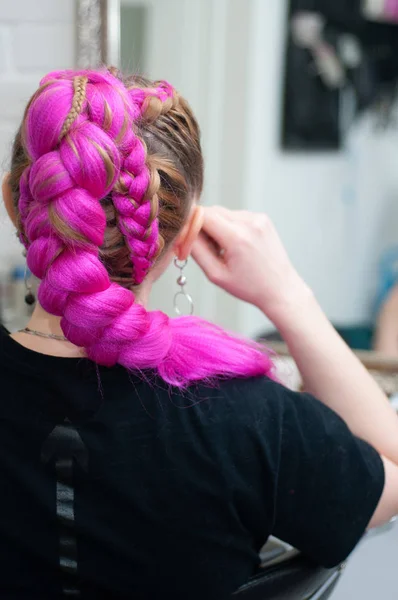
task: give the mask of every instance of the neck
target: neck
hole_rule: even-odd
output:
[[[27,325],[30,329],[35,330],[48,334],[63,335],[60,323],[62,319],[50,314],[43,309],[39,303],[37,303],[28,325]]]
[[[49,333],[59,335],[64,335],[61,326],[61,318],[50,314],[43,309],[41,305],[37,302],[30,320],[27,326],[31,329],[39,331],[43,333]],[[141,285],[139,292],[135,292],[136,302],[146,307],[148,302],[151,286],[147,286]]]
[[[47,338],[38,336],[28,335],[22,331],[13,335],[14,339],[26,347],[34,351],[54,356],[67,358],[84,357],[85,354],[83,349],[79,348],[67,340]],[[39,332],[43,334],[49,334],[63,337],[64,335],[61,326],[61,318],[48,314],[38,303],[27,326],[30,330]]]
[[[21,345],[30,350],[43,354],[60,357],[69,358],[84,357],[84,351],[66,340],[58,340],[47,338],[32,336],[21,331],[12,334],[12,338]],[[47,313],[38,303],[27,325],[29,329],[45,334],[64,336],[60,325],[61,319]]]
[[[12,338],[25,347],[34,351],[54,356],[65,357],[84,357],[84,350],[66,340],[64,341],[43,338],[27,335],[22,332],[17,333],[12,334]],[[61,326],[61,318],[53,315],[45,311],[41,305],[37,303],[33,313],[27,325],[29,329],[45,334],[54,334],[60,336],[64,336]],[[151,285],[146,286],[140,286],[139,293],[135,292],[136,301],[144,306],[147,304]]]

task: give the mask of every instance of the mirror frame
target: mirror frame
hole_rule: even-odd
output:
[[[120,62],[120,0],[76,0],[77,19],[76,36],[77,49],[76,52],[76,62],[78,67],[83,69],[91,67],[94,68],[104,64],[115,66],[119,66]]]

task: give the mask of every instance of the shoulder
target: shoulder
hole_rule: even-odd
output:
[[[283,417],[285,404],[292,398],[299,396],[282,385],[266,377],[242,379],[217,380],[210,383],[197,383],[184,390],[172,389],[169,393],[173,406],[189,407],[194,410],[186,412],[193,418],[198,417],[202,420],[210,421],[214,424],[221,423],[225,427],[229,424],[234,428],[238,425],[255,428],[260,424],[277,420],[281,421]]]
[[[185,417],[193,422],[199,421],[201,425],[217,427],[233,434],[245,432],[251,439],[266,441],[281,441],[283,435],[293,447],[305,429],[307,436],[317,435],[317,431],[324,430],[327,436],[346,436],[348,428],[339,416],[317,399],[309,394],[295,392],[281,384],[266,377],[244,379],[219,380],[210,386],[201,382],[185,390],[176,390],[171,395],[172,405],[192,409],[184,411]]]
[[[253,407],[260,403],[263,406],[268,405],[272,406],[276,402],[280,403],[283,398],[301,396],[281,384],[267,377],[257,377],[253,378],[239,378],[227,380],[217,380],[212,387],[202,383],[190,388],[190,390],[195,392],[200,397],[210,394],[213,397],[222,397],[229,405],[235,405],[241,409],[243,407]]]
[[[271,401],[280,394],[290,393],[284,386],[266,377],[255,377],[251,378],[243,378],[217,379],[210,382],[200,382],[192,384],[187,389],[177,390],[173,389],[173,393],[186,397],[195,397],[200,400],[205,399],[222,399],[229,404],[233,405],[249,404],[258,401]]]

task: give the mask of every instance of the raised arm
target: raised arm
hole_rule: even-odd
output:
[[[194,249],[193,255],[210,280],[235,296],[256,306],[275,324],[288,345],[302,375],[306,389],[343,418],[353,433],[371,444],[384,457],[387,481],[384,499],[373,524],[378,524],[398,512],[398,418],[381,389],[349,348],[336,332],[322,311],[313,294],[294,269],[272,223],[266,216],[244,212],[232,212],[222,208],[208,208],[205,212],[205,220],[203,232]]]

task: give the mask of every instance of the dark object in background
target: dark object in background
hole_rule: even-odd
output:
[[[257,576],[253,578],[232,597],[239,600],[325,600],[331,596],[340,578],[343,566],[329,570],[318,567],[299,555],[287,561],[264,568]]]
[[[354,350],[369,351],[373,350],[373,342],[374,330],[371,326],[363,325],[359,325],[357,326],[344,326],[340,327],[336,326],[336,329],[339,334],[344,340],[348,346]]]
[[[289,7],[284,91],[283,96],[282,147],[287,150],[304,151],[337,150],[341,147],[341,131],[342,116],[340,112],[342,104],[342,96],[349,88],[352,93],[354,115],[373,106],[379,105],[382,123],[389,123],[390,109],[398,87],[398,24],[372,22],[366,19],[363,13],[363,4],[361,0],[290,0]],[[344,76],[342,81],[333,86],[328,83],[319,71],[317,63],[311,50],[299,45],[292,32],[293,17],[306,12],[314,14],[324,21],[322,36],[325,47],[329,47],[334,55],[336,65],[340,64]],[[360,52],[359,64],[345,64],[345,58],[341,54],[341,42],[349,36],[357,44]]]
[[[291,35],[289,35],[286,58],[285,82],[283,104],[283,114],[282,145],[284,149],[297,151],[330,150],[337,150],[340,146],[339,105],[340,101],[340,90],[331,89],[327,87],[316,73],[312,57],[309,51],[294,44]]]

